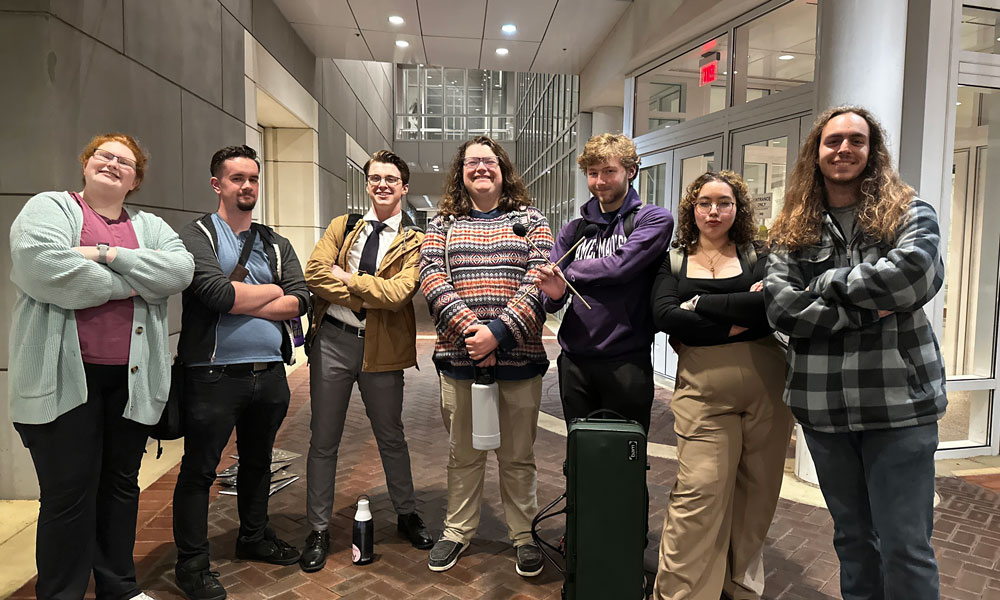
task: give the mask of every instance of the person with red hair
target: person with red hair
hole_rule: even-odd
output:
[[[157,423],[167,398],[170,381],[170,359],[167,300],[190,284],[195,263],[176,233],[157,215],[124,207],[125,198],[142,184],[148,159],[135,139],[124,133],[96,135],[80,154],[84,186],[81,192],[54,191],[40,193],[29,199],[10,227],[11,279],[17,289],[10,331],[9,397],[13,424],[31,455],[41,491],[36,546],[37,581],[35,589],[38,599],[83,598],[93,573],[98,600],[147,599],[137,585],[133,555],[139,492],[138,473],[151,425]]]

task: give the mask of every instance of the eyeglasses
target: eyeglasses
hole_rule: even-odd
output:
[[[128,169],[134,170],[137,168],[137,164],[135,160],[119,156],[102,149],[96,149],[91,157],[102,163],[109,163],[117,159],[119,166]]]
[[[736,203],[729,201],[715,202],[701,201],[696,203],[695,207],[698,213],[704,215],[711,213],[713,205],[720,214],[729,214],[734,208]]]
[[[463,162],[465,168],[476,168],[480,163],[487,168],[495,168],[500,163],[496,157],[466,157]]]
[[[367,179],[368,183],[372,185],[378,185],[384,180],[387,185],[394,185],[400,182],[401,178],[396,176],[390,175],[382,176],[373,174],[368,176]]]

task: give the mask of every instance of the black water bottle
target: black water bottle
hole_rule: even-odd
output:
[[[358,498],[356,515],[353,527],[352,554],[352,560],[355,565],[366,565],[372,563],[374,559],[373,541],[374,535],[373,521],[370,509],[370,500],[368,496],[363,495]]]

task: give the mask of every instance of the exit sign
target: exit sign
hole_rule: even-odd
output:
[[[699,64],[699,87],[708,85],[717,80],[718,76],[718,64],[721,57],[720,52],[706,52],[701,57]]]

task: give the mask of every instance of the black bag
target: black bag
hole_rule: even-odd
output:
[[[157,440],[175,440],[184,436],[181,406],[184,390],[184,366],[179,360],[175,360],[171,368],[171,381],[167,401],[158,423],[153,426],[150,437]]]

